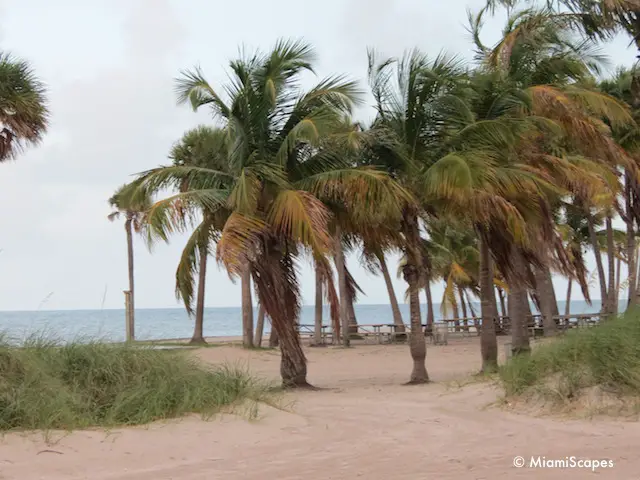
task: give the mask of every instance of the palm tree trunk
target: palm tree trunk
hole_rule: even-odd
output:
[[[524,259],[516,247],[512,247],[513,266],[516,273],[512,273],[509,281],[510,289],[508,297],[508,303],[509,315],[511,323],[512,343],[512,351],[513,355],[528,353],[530,349],[528,330],[528,321],[527,314],[530,310],[527,288],[523,280],[519,277],[518,273],[522,274],[526,269]]]
[[[557,332],[557,325],[554,316],[555,314],[553,306],[555,302],[557,310],[557,305],[553,288],[553,284],[548,281],[550,280],[547,276],[544,270],[536,267],[533,267],[536,284],[537,295],[540,305],[540,312],[542,316],[544,332],[545,336],[554,336]]]
[[[378,260],[388,293],[389,298],[392,311],[393,319],[397,332],[405,332],[405,328],[401,313],[388,268],[385,257],[383,253],[377,253],[376,256]]]
[[[350,335],[358,335],[358,327],[357,318],[355,313],[354,300],[350,297],[346,305],[348,310],[349,318],[349,331]]]
[[[545,276],[547,284],[549,285],[549,295],[552,307],[552,311],[554,316],[559,316],[559,311],[558,302],[553,282],[552,274],[549,266],[543,266],[543,275]]]
[[[274,348],[279,346],[279,340],[277,332],[273,327],[271,324],[271,328],[269,336],[269,347]]]
[[[635,253],[636,265],[636,304],[640,304],[640,247],[638,248],[637,248]]]
[[[569,278],[568,283],[566,297],[565,312],[565,316],[569,317],[571,310],[571,304],[572,288],[572,284],[573,282],[571,278]]]
[[[316,265],[315,272],[315,307],[314,330],[314,343],[317,347],[323,343],[322,334],[323,312],[323,278],[320,270]]]
[[[417,384],[429,382],[426,366],[426,344],[425,337],[422,332],[422,320],[420,310],[420,281],[422,277],[420,270],[423,264],[420,251],[421,243],[417,216],[412,212],[405,212],[404,219],[405,237],[407,241],[407,248],[406,253],[407,261],[403,269],[403,275],[409,287],[410,319],[411,330],[410,339],[410,351],[413,362],[413,367],[410,378],[409,384]]]
[[[535,303],[532,296],[530,294],[528,290],[527,291],[526,301],[524,304],[525,309],[525,313],[527,320],[527,322],[531,321],[533,317],[533,315],[531,307],[531,303]]]
[[[625,209],[626,237],[627,243],[626,247],[628,272],[628,308],[637,305],[636,288],[637,279],[635,237],[634,226],[634,222],[631,201],[631,173],[625,172]]]
[[[307,370],[306,359],[300,343],[299,331],[296,327],[295,323],[292,318],[290,321],[280,322],[274,323],[277,327],[282,329],[278,334],[280,344],[281,360],[280,371],[283,382],[283,386],[287,388],[311,388],[307,381]]]
[[[430,280],[427,280],[425,287],[426,298],[427,302],[426,331],[428,333],[433,331],[433,325],[435,320],[434,313],[432,294],[430,286],[431,283]]]
[[[410,315],[411,328],[410,341],[410,351],[413,361],[413,367],[409,383],[414,384],[425,383],[429,381],[428,374],[426,368],[426,345],[425,338],[422,332],[419,291],[420,292],[418,272],[409,274],[410,281],[409,285]]]
[[[616,275],[615,252],[615,247],[613,233],[612,219],[609,214],[606,219],[607,246],[608,266],[608,294],[607,303],[608,307],[605,313],[616,315],[618,310],[616,300]]]
[[[601,312],[606,313],[607,299],[608,299],[606,282],[604,269],[598,240],[593,222],[593,217],[587,212],[587,220],[589,233],[597,268],[600,285],[601,301]]]
[[[461,328],[460,327],[460,318],[458,304],[456,300],[455,299],[455,289],[453,292],[453,302],[452,306],[454,323],[455,328],[455,332],[460,332]]]
[[[290,253],[285,250],[284,245],[270,238],[265,238],[261,245],[261,254],[252,259],[251,268],[260,274],[255,276],[256,288],[259,303],[264,306],[265,313],[271,319],[272,327],[277,333],[280,346],[281,359],[280,368],[283,388],[311,388],[307,381],[307,363],[301,343],[297,324],[300,314],[300,308],[297,301],[300,296],[294,262]],[[245,282],[244,291],[250,289],[250,282]],[[246,269],[241,272],[242,278],[246,278]]]
[[[242,294],[242,311],[243,333],[243,348],[251,348],[254,346],[253,341],[253,313],[251,287],[251,272],[250,265],[247,265],[242,272],[241,284]]]
[[[621,267],[622,259],[619,255],[616,260],[616,286],[615,305],[618,306],[619,304],[620,289],[621,273]],[[616,312],[617,314],[618,309],[617,307]]]
[[[508,318],[504,319],[498,318],[500,317],[498,307],[498,303],[494,289],[492,287],[492,293],[491,298],[492,306],[494,310],[495,322],[494,320],[495,326],[496,335],[501,335],[505,334],[505,322],[508,326]],[[508,311],[505,307],[505,298],[504,293],[500,288],[499,290],[501,305],[504,313],[503,317],[508,317]]]
[[[358,324],[354,306],[356,299],[356,287],[355,281],[352,276],[347,267],[344,251],[342,257],[344,262],[344,266],[347,289],[347,298],[346,305],[349,318],[349,330],[350,338],[352,338],[358,334]]]
[[[198,279],[198,287],[196,305],[195,323],[193,336],[190,342],[192,344],[202,344],[206,343],[203,334],[204,314],[205,290],[207,259],[208,253],[206,247],[200,247],[200,253]]]
[[[340,312],[342,336],[342,342],[344,347],[350,347],[349,323],[350,324],[349,310],[347,306],[349,296],[347,290],[345,264],[344,254],[342,246],[342,236],[340,226],[336,226],[336,230],[334,254],[336,267],[338,278],[340,302]]]
[[[491,255],[488,245],[480,233],[478,239],[480,255],[480,270],[479,275],[480,291],[482,323],[481,328],[481,343],[482,371],[486,373],[496,372],[497,368],[497,357],[498,353],[497,342],[495,327],[495,313],[494,309],[495,301],[495,295],[493,283],[493,267]]]
[[[262,346],[263,334],[264,330],[265,310],[261,304],[259,307],[257,321],[256,328],[255,332],[254,345],[259,348]]]
[[[508,316],[508,313],[506,308],[505,297],[503,289],[499,287],[497,287],[498,295],[500,302],[501,311],[501,315],[504,317]]]
[[[470,314],[471,317],[476,318],[476,312],[473,306],[473,304],[469,295],[467,293],[466,298],[467,296],[467,301],[468,307]]]
[[[460,302],[462,311],[463,323],[463,330],[466,332],[470,331],[469,330],[467,311],[467,309],[465,301],[464,291],[462,287],[458,286],[458,293],[460,298]]]
[[[128,275],[130,298],[130,304],[129,317],[127,324],[127,341],[131,341],[135,340],[135,303],[134,280],[134,258],[133,243],[132,220],[129,215],[125,222],[125,226],[127,241],[128,271]]]

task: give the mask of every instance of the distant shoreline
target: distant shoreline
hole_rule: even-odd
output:
[[[124,312],[124,307],[120,308],[79,308],[57,309],[50,310],[48,309],[37,309],[33,310],[23,309],[12,310],[10,309],[4,310],[0,309],[0,314],[5,313],[19,313],[23,314],[30,313],[52,313],[75,312],[98,312],[102,311],[115,312]],[[152,311],[184,311],[184,307],[179,306],[173,307],[142,307],[136,308],[136,311],[143,311],[147,312]],[[242,306],[206,306],[204,310],[238,310]],[[356,303],[356,307],[390,307],[390,303]],[[587,304],[585,300],[572,299],[571,303],[576,305],[581,304]],[[592,306],[600,305],[601,299],[596,298],[592,299]],[[628,299],[624,298],[619,298],[619,304],[626,306]],[[314,308],[314,304],[304,304],[301,308]],[[434,302],[434,309],[439,309],[441,304],[438,302]],[[480,309],[480,300],[471,302]],[[558,305],[566,305],[566,300],[558,300]],[[405,306],[408,308],[409,304],[405,303],[399,303],[399,306]],[[323,308],[329,308],[329,304],[323,304]],[[421,303],[421,308],[426,307],[426,303]],[[536,306],[531,302],[530,303],[534,310]],[[252,306],[257,310],[258,304]]]

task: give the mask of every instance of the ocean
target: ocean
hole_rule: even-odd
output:
[[[0,330],[6,337],[18,342],[30,336],[35,335],[62,341],[90,339],[117,342],[125,340],[125,317],[124,310],[103,309],[98,310],[36,311],[11,311],[0,312]],[[190,338],[193,330],[193,321],[181,307],[170,309],[136,309],[136,340],[155,340],[175,338]],[[205,336],[241,336],[241,310],[238,306],[227,308],[205,308],[204,331]],[[392,312],[389,304],[371,305],[360,304],[355,306],[357,319],[360,324],[392,323]],[[590,306],[583,301],[571,301],[571,314],[598,312],[600,307],[598,300]],[[301,314],[300,324],[314,324],[314,306],[303,306]],[[400,307],[405,322],[409,322],[409,306],[403,303]],[[435,304],[434,309],[436,321],[441,319],[440,304]],[[325,323],[330,322],[328,309],[325,305],[324,314]],[[559,302],[559,312],[564,315],[565,302]],[[473,307],[478,315],[480,311],[479,303]],[[264,331],[269,332],[270,326],[266,321]],[[426,314],[425,304],[422,308],[423,319]],[[254,306],[254,317],[257,317],[257,310]],[[621,301],[621,311],[625,308]]]

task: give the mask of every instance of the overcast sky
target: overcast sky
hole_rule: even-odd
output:
[[[0,47],[29,60],[49,88],[52,123],[44,144],[23,154],[17,162],[0,165],[0,310],[101,308],[106,288],[104,308],[120,308],[123,303],[122,289],[127,288],[125,235],[121,222],[109,223],[107,200],[116,187],[129,180],[130,175],[164,163],[171,144],[188,128],[210,121],[207,115],[176,106],[172,81],[180,70],[200,63],[208,79],[216,85],[225,80],[225,66],[242,45],[267,49],[280,37],[304,38],[314,44],[319,58],[318,75],[345,73],[364,82],[367,46],[392,56],[416,46],[433,56],[443,49],[470,59],[471,47],[465,28],[467,7],[477,11],[484,0],[325,0],[317,4],[290,0],[270,1],[152,0],[0,0]],[[175,307],[174,272],[185,237],[175,237],[169,246],[159,245],[150,254],[141,240],[136,241],[137,307]],[[240,288],[212,263],[207,280],[207,306],[239,306]],[[350,266],[366,294],[361,303],[386,303],[388,299],[382,278],[367,275],[358,265],[357,258],[350,258]],[[623,38],[607,47],[613,64],[632,64],[634,53]],[[305,304],[312,302],[314,284],[311,270],[305,264],[302,277]],[[499,22],[487,27],[487,37],[497,37]],[[556,279],[559,296],[563,299],[566,282]],[[402,299],[406,285],[397,279],[396,290]],[[440,299],[443,288],[434,286],[434,297]],[[366,117],[372,114],[365,109],[359,115]]]

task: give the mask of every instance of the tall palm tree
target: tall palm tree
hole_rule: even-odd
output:
[[[161,167],[142,174],[136,182],[139,192],[154,191],[188,182],[187,189],[158,202],[149,210],[148,225],[161,235],[174,228],[185,228],[183,217],[174,215],[177,209],[216,210],[222,206],[230,212],[219,239],[216,255],[232,276],[240,276],[248,264],[259,300],[279,337],[283,385],[289,387],[308,387],[306,361],[296,328],[300,310],[300,295],[296,262],[304,251],[312,252],[316,260],[326,264],[332,251],[331,214],[319,196],[329,197],[348,206],[360,204],[365,197],[373,202],[395,204],[401,191],[384,173],[366,169],[353,168],[326,146],[342,136],[347,143],[353,138],[351,129],[345,130],[344,115],[348,114],[360,95],[356,85],[339,76],[325,79],[306,92],[298,86],[301,74],[312,70],[314,55],[310,46],[302,42],[279,41],[269,53],[258,52],[230,62],[231,80],[224,88],[225,98],[204,77],[200,69],[184,72],[177,83],[179,102],[190,102],[193,108],[209,107],[228,138],[228,171],[189,166]]]
[[[6,52],[0,52],[0,162],[15,158],[18,153],[25,147],[39,143],[43,136],[47,131],[49,115],[46,96],[47,92],[45,85],[36,75],[28,62],[14,57]]]
[[[128,269],[128,277],[130,297],[131,316],[130,321],[130,331],[127,332],[127,341],[133,341],[135,338],[135,303],[134,274],[134,260],[133,237],[134,232],[139,233],[142,229],[142,227],[146,213],[151,204],[149,197],[143,197],[134,201],[131,196],[131,189],[126,185],[122,185],[109,200],[109,204],[115,210],[107,216],[110,221],[114,221],[122,215],[125,219],[124,227],[126,234]]]
[[[379,139],[369,155],[369,162],[387,170],[418,198],[424,197],[424,174],[443,152],[442,121],[441,109],[437,108],[438,102],[456,86],[458,80],[463,74],[457,60],[441,56],[431,62],[418,50],[407,53],[403,58],[378,59],[373,51],[369,53],[369,81],[376,104],[377,116],[370,131]],[[402,236],[401,248],[404,254],[403,275],[409,287],[410,321],[411,328],[410,345],[413,367],[409,383],[426,383],[429,379],[425,364],[426,352],[425,338],[422,334],[419,294],[425,283],[426,276],[421,233],[421,221],[425,210],[415,205],[405,205],[398,230]]]

